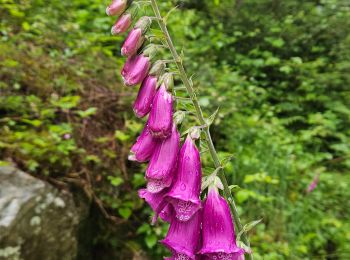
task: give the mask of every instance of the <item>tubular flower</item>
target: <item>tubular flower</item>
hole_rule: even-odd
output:
[[[126,39],[121,49],[121,55],[129,57],[137,53],[138,49],[140,48],[143,43],[145,38],[144,37],[142,34],[142,30],[139,28],[135,28],[131,30]]]
[[[175,123],[172,128],[172,132],[170,136],[166,139],[159,143],[157,145],[152,155],[150,162],[146,171],[146,177],[148,181],[147,188],[148,192],[158,192],[171,185],[176,167],[177,156],[180,144],[180,136],[176,128]]]
[[[160,242],[167,247],[172,251],[173,255],[172,259],[178,260],[187,259],[196,259],[195,255],[197,251],[199,246],[200,236],[201,231],[200,230],[202,218],[201,212],[197,211],[191,219],[185,222],[179,221],[174,216],[170,223],[170,227],[165,239]]]
[[[225,199],[220,196],[216,189],[212,188],[209,192],[207,199],[204,203],[203,210],[202,237],[202,247],[199,253],[206,256],[206,259],[218,259],[237,260],[244,259],[244,250],[240,248],[236,245],[235,232],[231,216],[229,207]]]
[[[125,85],[130,86],[136,85],[141,83],[147,75],[148,72],[150,67],[150,58],[141,54],[133,57],[129,57],[126,62],[121,72]]]
[[[167,92],[167,90],[164,84],[162,84],[155,96],[153,100],[151,111],[149,117],[148,123],[149,129],[152,135],[156,138],[164,139],[170,135],[172,129],[173,119],[173,99],[171,93]]]
[[[136,99],[133,105],[133,109],[137,117],[141,118],[148,114],[150,112],[153,99],[156,93],[157,81],[157,77],[150,75],[148,75],[143,81],[139,91]]]
[[[120,34],[126,32],[128,28],[129,28],[132,22],[132,16],[130,13],[126,13],[122,15],[113,26],[111,30],[111,33],[114,35]]]
[[[164,195],[166,194],[167,190],[157,193],[152,193],[148,191],[145,189],[140,189],[138,192],[139,197],[145,200],[149,205],[155,213],[155,215],[152,221],[154,224],[159,214],[159,216],[162,220],[166,222],[170,222],[172,213],[172,209],[170,205],[166,205],[162,202],[164,202]]]
[[[319,174],[315,175],[315,176],[310,184],[307,189],[307,193],[310,193],[311,192],[316,188],[319,181]]]
[[[180,151],[178,159],[178,165],[177,170],[176,179],[171,189],[167,195],[167,199],[173,206],[176,212],[176,219],[183,221],[188,221],[192,217],[194,213],[200,209],[201,205],[199,197],[200,193],[201,185],[201,165],[199,152],[197,148],[190,137],[189,135],[185,142]]]
[[[128,1],[126,0],[113,0],[112,4],[109,5],[106,9],[106,14],[109,16],[115,16],[119,15],[123,13],[127,7]]]
[[[143,162],[148,161],[151,157],[155,149],[157,142],[151,135],[146,126],[143,130],[139,137],[137,138],[136,143],[132,146],[131,151],[131,155],[129,156],[129,160],[134,161]]]

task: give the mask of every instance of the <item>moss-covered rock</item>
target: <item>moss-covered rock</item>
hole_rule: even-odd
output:
[[[0,259],[17,259],[34,260],[43,259],[48,260],[63,259],[67,260],[72,259],[76,259],[78,244],[77,236],[79,221],[83,216],[79,215],[80,210],[76,207],[72,195],[67,192],[59,190],[47,183],[33,177],[12,167],[0,167]]]

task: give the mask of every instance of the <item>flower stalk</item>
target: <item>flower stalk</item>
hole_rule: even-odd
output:
[[[225,173],[220,161],[212,140],[210,132],[210,125],[206,121],[193,88],[192,84],[188,77],[184,67],[182,59],[176,50],[171,37],[169,33],[164,19],[161,15],[156,0],[151,0],[151,5],[157,21],[164,35],[166,42],[175,62],[179,72],[179,76],[181,79],[189,95],[193,105],[196,111],[196,116],[199,122],[203,127],[203,131],[205,135],[208,148],[214,163],[215,168],[219,169],[218,175],[223,185],[223,191],[225,199],[229,202],[231,212],[238,232],[240,232],[243,230],[243,226],[240,220],[238,212],[226,178]],[[246,246],[250,247],[249,239],[245,231],[242,235],[242,240]],[[247,259],[253,259],[253,254],[247,254]]]

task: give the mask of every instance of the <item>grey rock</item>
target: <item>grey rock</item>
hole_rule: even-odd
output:
[[[80,218],[80,210],[76,207],[72,196],[69,192],[61,191],[49,184],[12,167],[0,167],[0,259],[19,260],[65,260],[76,259],[78,247],[78,226]]]

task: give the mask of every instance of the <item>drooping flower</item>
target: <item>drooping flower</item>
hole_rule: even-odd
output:
[[[166,87],[163,83],[158,90],[153,100],[152,106],[149,117],[148,123],[149,129],[152,135],[156,138],[163,139],[170,135],[172,127],[173,121],[173,98],[171,94],[167,91]]]
[[[128,1],[126,0],[113,0],[113,1],[106,9],[106,14],[109,16],[117,16],[123,13],[127,7]]]
[[[133,106],[133,109],[137,117],[141,118],[148,114],[150,112],[152,103],[154,96],[156,93],[157,84],[157,80],[156,76],[148,75],[143,81]]]
[[[170,136],[166,139],[159,143],[157,145],[151,157],[150,162],[146,171],[146,178],[148,181],[147,186],[147,190],[151,192],[158,192],[170,186],[173,180],[174,174],[176,170],[176,164],[178,152],[180,144],[180,136],[176,128],[175,123],[172,128],[172,132]]]
[[[309,193],[313,191],[317,186],[319,179],[319,174],[316,174],[313,179],[311,183],[310,184],[307,189],[307,193]]]
[[[184,259],[196,259],[195,255],[198,250],[200,240],[201,226],[202,216],[201,211],[197,211],[191,219],[185,222],[180,221],[174,217],[173,218],[170,223],[170,226],[167,234],[164,240],[160,242],[170,249],[174,256],[171,259],[181,260]]]
[[[148,114],[150,112],[154,96],[155,96],[157,89],[157,79],[160,74],[164,71],[165,65],[162,61],[157,61],[152,67],[150,71],[148,76],[144,79],[140,88],[136,99],[133,105],[133,109],[137,117],[141,118]]]
[[[201,165],[199,152],[193,141],[189,135],[186,140],[179,153],[178,160],[178,165],[175,180],[167,196],[167,200],[172,204],[176,212],[176,219],[183,221],[187,221],[200,209],[201,205],[199,197],[200,193],[201,185],[201,178],[202,174],[201,169]]]
[[[140,189],[138,192],[139,197],[145,200],[149,205],[155,213],[154,217],[153,218],[152,223],[156,222],[158,215],[162,220],[166,222],[170,222],[172,218],[173,212],[172,211],[171,205],[167,204],[164,203],[164,196],[167,192],[167,190],[164,190],[160,192],[156,193],[152,193],[145,189]]]
[[[137,53],[138,50],[142,45],[145,40],[144,36],[150,26],[151,20],[149,17],[145,16],[140,18],[128,35],[121,49],[121,55],[129,57]]]
[[[113,26],[111,30],[111,33],[114,35],[120,34],[126,32],[130,26],[132,22],[132,16],[130,13],[126,13],[122,15]]]
[[[207,257],[207,259],[222,259],[235,260],[244,259],[244,250],[240,248],[236,245],[235,231],[229,207],[225,199],[221,197],[215,188],[211,188],[207,197],[204,203],[203,210],[202,237],[202,247],[199,253]]]
[[[135,28],[131,30],[126,39],[121,49],[121,55],[129,57],[130,56],[134,55],[142,45],[144,41],[145,38],[144,37],[142,34],[142,30],[139,28]]]
[[[131,155],[129,156],[129,160],[141,162],[145,162],[149,160],[151,157],[156,147],[157,141],[157,140],[153,138],[148,129],[146,125],[142,132],[138,138],[137,137],[136,143],[132,146],[131,151]]]
[[[136,85],[141,83],[147,75],[148,72],[150,67],[150,58],[142,54],[137,56],[129,57],[127,60],[121,72],[125,85],[130,86]]]

